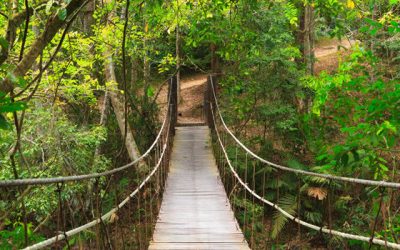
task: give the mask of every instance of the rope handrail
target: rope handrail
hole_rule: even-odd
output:
[[[37,178],[29,178],[9,180],[0,180],[0,187],[9,187],[29,185],[43,185],[55,183],[67,182],[78,181],[97,178],[104,176],[108,176],[124,170],[136,164],[146,158],[155,146],[159,140],[164,130],[165,126],[168,116],[168,110],[166,116],[165,116],[161,127],[158,134],[154,141],[144,154],[143,153],[140,157],[133,161],[120,167],[110,170],[105,171],[98,173],[84,174],[80,175],[62,176],[57,177]],[[171,98],[171,92],[168,95],[168,102],[167,104],[169,109]]]
[[[213,120],[217,137],[225,158],[229,166],[230,170],[241,185],[253,196],[262,202],[272,207],[289,219],[303,226],[313,230],[322,232],[326,234],[335,235],[344,238],[362,241],[396,249],[400,249],[400,244],[394,243],[379,239],[358,235],[352,234],[330,229],[326,227],[323,227],[312,224],[302,220],[290,214],[276,204],[264,198],[259,195],[246,184],[240,177],[232,165],[226,150],[222,142],[218,129],[217,129],[214,117],[214,112],[212,107],[212,103],[210,103]]]
[[[115,213],[121,208],[127,204],[130,200],[136,196],[136,195],[145,185],[156,172],[159,168],[161,164],[167,149],[170,138],[169,139],[171,120],[171,116],[168,123],[168,125],[166,140],[163,145],[163,149],[157,163],[153,169],[135,190],[115,207],[100,217],[85,224],[76,228],[70,230],[66,232],[63,232],[53,237],[46,240],[30,246],[23,249],[24,250],[35,250],[44,248],[49,246],[59,241],[63,240],[67,238],[75,235],[107,220]]]
[[[215,103],[216,108],[222,124],[224,128],[228,133],[236,142],[239,146],[243,148],[246,152],[256,159],[273,167],[281,170],[295,173],[323,178],[333,180],[355,183],[372,186],[385,187],[400,189],[400,183],[395,182],[379,181],[364,179],[333,175],[329,174],[325,174],[308,171],[305,170],[295,169],[274,163],[267,160],[259,156],[243,144],[233,133],[228,127],[225,122],[221,113],[216,95],[213,81],[213,77],[209,77]]]

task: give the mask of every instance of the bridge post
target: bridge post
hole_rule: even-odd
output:
[[[207,84],[204,99],[204,110],[205,118],[206,122],[210,129],[214,129],[213,123],[213,119],[211,109],[210,103],[214,109],[215,105],[213,93],[213,89],[212,88],[213,86],[214,84],[214,89],[216,86],[216,76],[214,75],[209,75],[207,79]],[[210,83],[213,82],[213,85]]]
[[[177,78],[175,74],[171,79],[170,81],[169,90],[171,97],[170,107],[171,123],[171,129],[173,134],[174,134],[176,123],[177,125],[178,106],[178,105]]]

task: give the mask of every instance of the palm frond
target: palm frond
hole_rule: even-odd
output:
[[[307,221],[315,224],[321,224],[322,220],[322,214],[318,212],[314,212],[306,211],[305,210],[304,215]]]
[[[290,195],[288,194],[280,199],[277,204],[284,210],[293,216],[296,215],[297,201],[297,200],[296,196]],[[275,211],[273,217],[273,221],[271,235],[271,236],[274,240],[282,230],[286,224],[287,220],[287,219],[283,214],[278,211]]]

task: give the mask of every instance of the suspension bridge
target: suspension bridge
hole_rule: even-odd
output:
[[[56,226],[53,230],[53,237],[31,243],[26,225],[28,218],[24,206],[10,205],[10,209],[19,207],[25,226],[24,234],[26,249],[64,248],[72,249],[76,243],[81,250],[86,247],[103,249],[266,249],[266,243],[255,239],[260,227],[265,224],[265,212],[267,207],[278,212],[288,220],[299,225],[298,230],[293,237],[301,237],[301,230],[315,231],[326,237],[337,237],[364,242],[369,247],[376,245],[400,250],[398,234],[392,233],[391,238],[386,234],[376,234],[377,222],[383,219],[380,212],[385,192],[397,193],[400,189],[400,183],[370,180],[324,174],[292,168],[274,163],[260,157],[243,144],[225,123],[217,98],[218,89],[215,76],[209,76],[204,99],[205,124],[191,124],[191,126],[178,126],[177,121],[177,91],[176,80],[173,76],[169,81],[168,102],[168,109],[154,141],[143,155],[131,163],[105,172],[60,177],[4,180],[0,181],[1,192],[14,191],[19,201],[30,198],[24,197],[25,191],[31,187],[46,185],[53,185],[58,201],[57,208],[54,218]],[[266,170],[260,175],[256,170],[256,165],[268,169],[292,176],[295,181],[304,176],[326,180],[330,185],[335,182],[374,188],[380,192],[379,207],[371,230],[362,234],[349,233],[345,228],[334,228],[331,209],[329,205],[327,215],[328,220],[320,225],[313,224],[300,216],[301,207],[298,202],[295,213],[286,211],[275,202],[268,200],[264,192],[266,184],[277,180],[270,179]],[[72,187],[78,183],[84,183],[90,198],[90,204],[81,204],[78,211],[72,211],[70,203],[65,192],[67,186]],[[116,197],[127,196],[122,200],[115,199],[114,204],[107,204],[112,208],[107,211],[102,210],[104,201],[100,191],[100,185],[106,186],[106,193],[114,193]],[[121,175],[135,180],[132,185],[128,185],[125,190],[120,190],[114,181]],[[264,208],[259,222],[255,215],[257,205]],[[235,197],[241,197],[246,204],[241,204]],[[77,225],[77,219],[88,221]],[[123,221],[133,222],[128,228]],[[83,246],[82,241],[90,242]],[[328,202],[332,193],[328,193]],[[263,238],[269,240],[267,234]]]

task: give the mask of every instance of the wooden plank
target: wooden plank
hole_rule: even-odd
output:
[[[165,191],[158,219],[149,249],[153,250],[170,249],[243,249],[248,250],[249,248],[239,227],[232,211],[219,175],[211,149],[208,127],[203,126],[196,127],[178,127],[176,132],[173,151],[171,157],[171,164]]]
[[[184,243],[175,242],[171,243],[159,243],[152,245],[151,244],[149,249],[154,250],[166,250],[164,249],[173,250],[193,250],[191,249],[200,250],[208,249],[219,250],[247,250],[249,249],[247,245],[247,243],[215,243],[217,242],[211,243]]]

